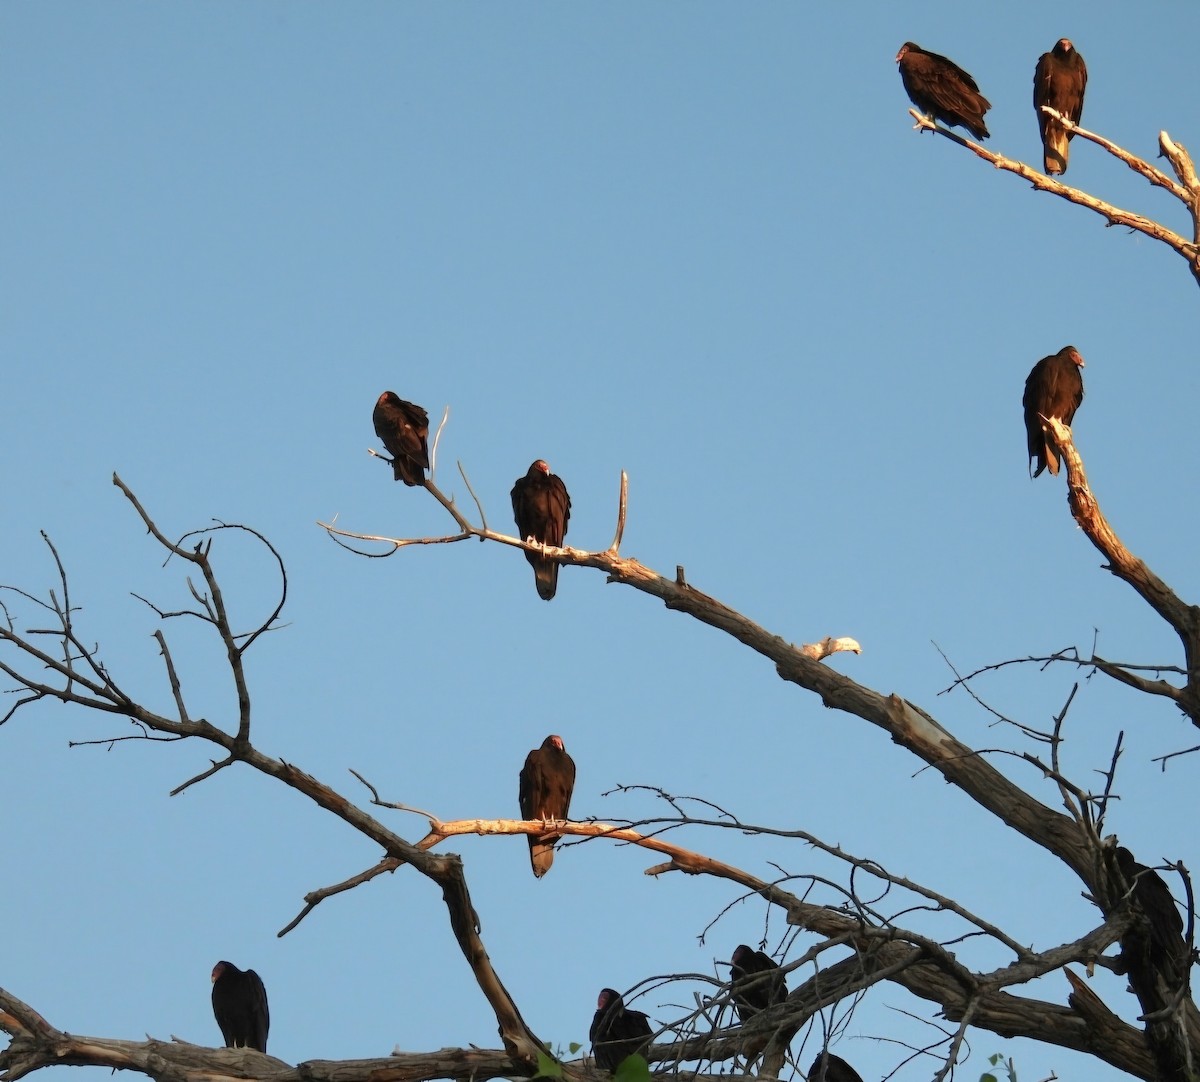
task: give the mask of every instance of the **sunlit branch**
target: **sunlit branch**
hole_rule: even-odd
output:
[[[820,642],[797,646],[770,632],[739,612],[687,583],[680,569],[672,580],[631,559],[608,552],[595,552],[569,547],[545,547],[467,524],[470,535],[529,551],[543,552],[565,564],[595,568],[606,574],[609,582],[619,583],[660,599],[667,608],[680,611],[727,634],[773,662],[779,677],[818,695],[824,705],[853,714],[885,730],[893,740],[933,767],[1012,828],[1056,854],[1089,884],[1096,871],[1087,843],[1073,822],[1036,801],[952,735],[929,714],[896,695],[885,696],[820,663],[833,653],[862,650],[854,639],[828,637]],[[431,485],[430,490],[449,511],[451,504]],[[465,522],[455,509],[451,512],[462,527]]]
[[[1195,675],[1200,658],[1200,609],[1184,603],[1147,565],[1128,550],[1107,520],[1090,488],[1081,456],[1074,444],[1071,429],[1055,418],[1048,418],[1046,425],[1059,449],[1067,472],[1068,503],[1073,517],[1086,536],[1107,561],[1106,569],[1132,587],[1143,600],[1175,630],[1183,646],[1188,677],[1186,687],[1173,696],[1195,725],[1200,725],[1200,690],[1197,686]],[[1125,683],[1136,686],[1138,678],[1126,673]],[[1097,667],[1108,673],[1109,668],[1097,663]]]
[[[430,479],[436,476],[437,453],[443,431],[447,423],[450,413],[450,406],[447,404],[444,408],[443,414],[436,430],[432,446],[429,455],[430,464],[429,471]]]
[[[628,485],[628,475],[623,469],[621,472],[617,518],[613,541],[609,547],[608,552],[615,555],[619,552],[624,533],[627,515]]]
[[[1181,201],[1186,202],[1189,197],[1187,190],[1154,166],[1104,137],[1081,127],[1051,107],[1045,105],[1040,107],[1043,112],[1057,120],[1066,131],[1074,134],[1101,147],[1155,186],[1165,189]],[[1160,137],[1166,133],[1160,133]]]
[[[1013,173],[1027,180],[1035,189],[1053,194],[1091,210],[1105,219],[1107,224],[1127,227],[1168,245],[1186,260],[1194,277],[1200,284],[1200,233],[1191,241],[1150,218],[1115,206],[1052,178],[1018,160],[1006,158],[937,124],[913,109],[908,112],[917,122],[916,127],[934,132],[966,148],[998,169]],[[1180,196],[1190,210],[1200,191],[1198,187],[1190,194]],[[1137,171],[1149,179],[1155,171],[1153,166],[1143,162]],[[1118,157],[1128,165],[1135,156],[1123,151]],[[1177,187],[1168,181],[1164,186],[1175,194]],[[1103,146],[1114,145],[1097,139],[1093,140]],[[1160,145],[1166,138],[1163,132],[1160,136]],[[1171,144],[1178,151],[1182,150],[1175,144]],[[1193,220],[1200,223],[1194,213]]]

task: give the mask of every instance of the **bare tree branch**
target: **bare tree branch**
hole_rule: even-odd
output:
[[[934,132],[964,147],[998,169],[1013,173],[1027,180],[1036,190],[1050,193],[1091,210],[1105,219],[1107,224],[1127,227],[1166,244],[1186,260],[1193,276],[1200,285],[1200,220],[1193,211],[1193,221],[1198,225],[1193,240],[1189,240],[1150,218],[1118,207],[1049,177],[1020,161],[1002,156],[937,124],[913,109],[908,112],[917,122],[917,128]],[[1107,140],[1067,123],[1079,134],[1102,146],[1153,183],[1171,192],[1183,201],[1191,213],[1200,190],[1200,185],[1186,191],[1173,184],[1157,169]],[[1186,151],[1171,142],[1164,131],[1160,136],[1160,144],[1165,152],[1168,144],[1177,152],[1180,163],[1176,170],[1182,176],[1186,175]]]
[[[1071,430],[1055,418],[1049,418],[1046,425],[1060,449],[1067,472],[1068,502],[1073,517],[1086,536],[1108,561],[1104,568],[1130,585],[1145,602],[1174,629],[1183,646],[1187,680],[1186,687],[1169,696],[1184,710],[1194,725],[1200,726],[1200,691],[1195,676],[1200,667],[1200,608],[1185,603],[1140,559],[1130,553],[1107,520],[1090,488],[1082,459],[1073,442]],[[1127,673],[1121,682],[1137,687],[1137,681]],[[1097,662],[1097,666],[1112,676],[1111,666]],[[1155,694],[1167,694],[1161,687]],[[1148,685],[1141,690],[1152,690]]]

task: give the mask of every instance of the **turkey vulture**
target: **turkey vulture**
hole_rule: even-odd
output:
[[[1031,477],[1037,477],[1048,467],[1052,475],[1057,475],[1059,468],[1058,450],[1040,418],[1056,417],[1062,424],[1069,426],[1084,396],[1083,385],[1080,370],[1084,365],[1084,359],[1073,346],[1065,346],[1057,354],[1043,358],[1034,366],[1026,380],[1023,402],[1028,451],[1031,471],[1033,459],[1037,460],[1037,469],[1031,473]]]
[[[428,414],[424,408],[399,398],[393,391],[386,391],[378,399],[373,412],[373,420],[376,433],[393,458],[394,479],[403,481],[407,486],[420,486],[424,484],[424,472],[429,466],[427,439],[428,435]]]
[[[520,774],[519,801],[522,817],[526,820],[567,820],[575,778],[575,764],[565,749],[562,738],[557,735],[549,735],[539,749],[530,750]],[[550,838],[528,835],[531,863],[534,875],[539,878],[549,870],[553,862],[554,843],[558,835]]]
[[[1149,941],[1148,954],[1172,960],[1176,971],[1176,979],[1182,980],[1190,964],[1186,943],[1183,937],[1184,927],[1183,920],[1167,884],[1157,873],[1138,862],[1126,847],[1118,846],[1115,851],[1116,861],[1123,876],[1130,885],[1134,901],[1144,914],[1149,924]]]
[[[735,1004],[740,1019],[744,1024],[764,1009],[784,1001],[787,994],[785,977],[777,963],[762,951],[753,951],[748,945],[742,944],[735,949],[731,961],[732,990]]]
[[[1086,64],[1069,39],[1061,38],[1051,51],[1043,54],[1036,65],[1033,84],[1033,100],[1044,150],[1044,169],[1047,174],[1054,175],[1065,173],[1068,163],[1069,141],[1075,135],[1042,111],[1041,106],[1049,106],[1077,125],[1081,117],[1087,78]]]
[[[626,1009],[621,996],[612,988],[603,988],[599,994],[596,1011],[588,1032],[597,1066],[608,1071],[614,1071],[627,1057],[636,1053],[644,1055],[651,1041],[652,1030],[645,1013]]]
[[[269,1016],[267,998],[263,982],[254,970],[242,971],[227,961],[219,961],[212,971],[212,1001],[215,1018],[223,1035],[225,1046],[233,1048],[248,1047],[265,1053],[269,1026]]]
[[[913,42],[905,42],[896,56],[903,84],[909,97],[921,112],[949,126],[962,125],[980,140],[990,136],[983,117],[991,106],[969,74],[945,56],[924,50]]]
[[[863,1082],[861,1076],[843,1059],[831,1053],[824,1051],[817,1056],[808,1072],[808,1082]]]
[[[570,514],[570,499],[564,484],[559,477],[551,473],[547,462],[539,459],[532,463],[525,476],[516,481],[511,491],[512,506],[519,535],[522,539],[556,547],[562,546]],[[540,597],[548,602],[555,596],[559,565],[556,560],[527,550],[524,554],[534,570],[536,587]]]

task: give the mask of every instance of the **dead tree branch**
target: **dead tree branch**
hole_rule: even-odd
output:
[[[1129,686],[1171,698],[1187,715],[1194,725],[1200,726],[1200,685],[1196,682],[1200,668],[1200,608],[1187,604],[1141,560],[1128,550],[1107,520],[1090,488],[1082,459],[1074,444],[1071,429],[1052,417],[1046,423],[1062,454],[1067,473],[1068,502],[1073,518],[1094,546],[1106,559],[1105,569],[1129,585],[1177,634],[1183,647],[1186,682],[1182,688],[1173,688],[1162,680],[1153,684],[1128,672],[1118,674],[1116,667],[1098,658],[1092,659],[1098,668]]]
[[[1183,202],[1192,219],[1194,228],[1193,239],[1189,240],[1152,219],[1116,206],[1047,176],[1021,161],[1004,157],[935,123],[913,108],[908,112],[917,122],[917,128],[934,132],[962,146],[998,169],[1012,173],[1027,180],[1035,190],[1047,192],[1088,209],[1104,218],[1108,226],[1124,226],[1166,244],[1185,260],[1195,280],[1200,284],[1200,185],[1196,184],[1194,169],[1184,147],[1172,142],[1164,131],[1159,138],[1163,154],[1170,160],[1183,185],[1177,185],[1153,166],[1106,139],[1063,120],[1065,126],[1107,150],[1152,183],[1174,195]]]
[[[431,855],[391,831],[334,790],[292,764],[264,755],[250,743],[251,701],[243,663],[246,650],[277,620],[286,597],[286,575],[281,600],[269,617],[250,634],[242,636],[234,632],[211,556],[216,533],[240,529],[261,541],[278,561],[278,554],[255,530],[223,523],[212,529],[185,534],[181,542],[170,542],[126,485],[114,474],[114,484],[123,492],[156,542],[167,552],[167,561],[176,556],[199,569],[206,586],[203,596],[191,588],[204,610],[200,618],[210,624],[223,645],[238,701],[238,719],[234,733],[204,720],[191,721],[162,635],[156,636],[167,662],[167,673],[179,719],[167,718],[132,700],[107,673],[96,649],[85,647],[74,628],[72,609],[55,601],[36,603],[55,614],[59,626],[46,632],[62,642],[61,656],[49,654],[16,630],[13,622],[0,626],[0,646],[12,647],[17,660],[0,659],[0,668],[23,693],[19,706],[49,697],[109,715],[125,716],[145,733],[198,738],[220,748],[223,754],[209,768],[175,788],[177,793],[239,762],[294,789],[380,846],[385,860],[372,872],[356,878],[359,883],[382,871],[406,864],[440,887],[455,938],[498,1022],[500,1033],[512,1062],[534,1070],[541,1043],[526,1024],[491,963],[480,937],[480,922],[472,904],[460,860],[455,854]],[[323,898],[357,884],[350,883],[308,895],[306,910],[288,927],[292,927]],[[63,585],[67,575],[52,548]],[[184,541],[198,537],[194,545],[185,548]]]

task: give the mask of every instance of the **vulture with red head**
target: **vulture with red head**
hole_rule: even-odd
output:
[[[1026,380],[1023,403],[1031,477],[1038,477],[1047,467],[1054,476],[1060,471],[1058,449],[1041,419],[1054,417],[1066,426],[1070,425],[1084,396],[1081,370],[1085,362],[1074,346],[1065,346],[1057,354],[1043,358],[1034,366]],[[1033,470],[1034,459],[1038,469]]]
[[[734,951],[731,961],[732,993],[739,1018],[744,1023],[767,1008],[784,1001],[787,995],[785,976],[777,963],[762,951],[755,951],[745,944],[740,944]]]
[[[1077,125],[1081,118],[1087,75],[1086,64],[1069,39],[1061,38],[1052,50],[1042,55],[1035,68],[1033,100],[1044,150],[1044,171],[1050,175],[1064,174],[1068,165],[1069,143],[1074,134],[1043,112],[1041,106],[1049,106]]]
[[[645,1013],[626,1009],[621,996],[613,989],[604,987],[599,994],[596,1011],[588,1033],[597,1066],[612,1073],[627,1058],[635,1053],[644,1055],[651,1042],[652,1030]]]
[[[265,1053],[269,1026],[269,1015],[267,998],[263,982],[254,970],[242,971],[227,961],[222,960],[217,963],[212,972],[212,1003],[215,1017],[223,1036],[225,1046],[233,1048],[249,1047]]]
[[[511,491],[512,506],[519,536],[526,541],[539,543],[545,546],[562,547],[570,514],[570,499],[563,481],[551,472],[547,462],[539,459],[532,463],[525,476],[516,481]],[[559,566],[557,560],[526,550],[524,554],[534,570],[536,587],[540,597],[548,602],[555,596]]]
[[[402,480],[407,486],[422,486],[425,480],[424,471],[429,468],[428,447],[428,415],[424,408],[399,398],[393,391],[386,391],[378,399],[373,412],[374,429],[391,456],[395,480]]]
[[[522,818],[526,820],[564,820],[568,818],[575,777],[575,764],[565,749],[562,737],[550,734],[539,748],[531,750],[520,773],[519,786],[519,801]],[[535,877],[540,878],[549,870],[553,862],[555,835],[545,836],[528,835],[531,864]]]
[[[808,1072],[808,1082],[863,1082],[861,1077],[844,1059],[826,1051],[818,1054]]]
[[[912,42],[905,42],[896,56],[903,85],[909,97],[921,112],[948,126],[964,126],[980,141],[990,135],[984,121],[984,115],[991,106],[970,75],[947,57],[925,50]]]

